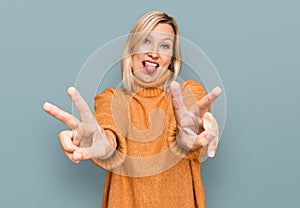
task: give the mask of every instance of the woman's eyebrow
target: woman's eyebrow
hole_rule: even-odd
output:
[[[164,37],[166,38],[160,38],[160,40],[169,40],[173,42],[174,40],[175,39],[168,37]],[[157,35],[153,36],[152,34],[149,34],[149,37],[152,39],[158,38],[155,36],[159,36],[161,35]]]

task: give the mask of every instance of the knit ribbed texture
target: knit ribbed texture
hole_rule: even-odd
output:
[[[150,85],[134,79],[136,94],[132,95],[128,95],[119,89],[114,89],[110,88],[95,97],[95,116],[99,124],[103,128],[107,131],[111,131],[116,135],[117,149],[113,156],[105,160],[100,160],[96,158],[92,160],[95,164],[108,170],[105,183],[102,207],[107,208],[151,208],[157,208],[190,207],[205,208],[205,202],[204,191],[200,174],[201,160],[199,158],[201,150],[188,152],[179,146],[176,141],[176,123],[172,106],[172,102],[171,95],[163,90],[165,82],[171,74],[168,70],[160,78]],[[182,91],[185,105],[189,108],[198,100],[205,95],[205,90],[199,83],[190,80],[180,84]]]

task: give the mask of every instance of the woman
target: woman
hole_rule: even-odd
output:
[[[212,114],[207,112],[210,105],[221,93],[220,88],[216,88],[206,95],[203,87],[199,83],[190,80],[179,84],[175,80],[181,68],[181,59],[178,26],[175,20],[164,12],[152,11],[141,17],[131,31],[123,50],[121,66],[124,86],[120,89],[109,88],[95,97],[95,111],[94,115],[76,89],[72,87],[68,89],[68,93],[80,113],[81,121],[70,114],[49,103],[44,104],[44,110],[70,127],[71,130],[62,131],[59,135],[63,150],[69,159],[76,163],[82,160],[91,159],[95,164],[108,170],[106,178],[102,207],[205,207],[205,197],[200,172],[202,157],[206,155],[213,157],[218,146],[218,126]]]

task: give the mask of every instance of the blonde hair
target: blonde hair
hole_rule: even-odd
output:
[[[169,24],[173,28],[174,32],[174,43],[172,59],[169,68],[172,72],[173,76],[169,77],[173,79],[168,82],[175,80],[180,71],[181,67],[181,52],[179,38],[179,33],[178,26],[176,20],[165,13],[160,11],[150,11],[142,16],[137,22],[132,29],[127,39],[123,49],[121,62],[121,66],[123,83],[123,87],[128,91],[133,91],[132,64],[132,55],[135,50],[135,47],[140,44],[153,29],[160,23],[164,23]]]

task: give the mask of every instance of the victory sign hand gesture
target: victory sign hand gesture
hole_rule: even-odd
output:
[[[213,115],[209,112],[207,112],[210,106],[217,98],[221,93],[221,89],[218,87],[215,88],[201,99],[189,110],[185,107],[179,83],[175,81],[173,81],[170,88],[172,97],[172,102],[176,120],[177,124],[177,141],[180,146],[188,150],[194,150],[198,149],[202,147],[207,147],[207,153],[209,157],[214,157],[215,153],[217,149],[219,138],[219,131],[217,122]]]
[[[95,118],[88,105],[81,96],[79,92],[73,87],[68,88],[68,93],[79,113],[82,120],[80,120],[71,114],[61,109],[54,105],[47,102],[43,105],[43,109],[48,113],[68,126],[71,130],[64,130],[59,133],[59,137],[62,148],[67,157],[73,162],[77,163],[81,160],[86,160],[94,158],[98,158],[105,159],[109,157],[114,153],[115,149],[115,144],[109,144],[108,141],[114,141],[109,137],[115,138],[115,136],[112,132],[108,131],[104,131],[98,124]]]

